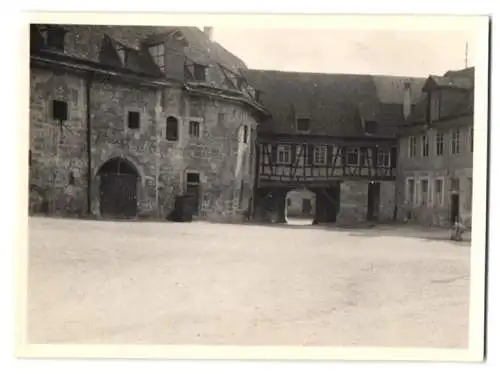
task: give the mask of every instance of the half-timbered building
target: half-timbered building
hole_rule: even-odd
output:
[[[259,126],[256,159],[258,167],[255,189],[255,214],[263,216],[271,214],[277,221],[285,221],[286,196],[289,191],[305,188],[315,193],[316,197],[315,221],[347,223],[376,220],[381,221],[396,219],[396,179],[398,146],[396,130],[409,114],[413,105],[411,92],[419,90],[424,80],[396,77],[335,74],[323,74],[250,70],[248,74],[250,82],[261,91],[259,98],[272,115]]]

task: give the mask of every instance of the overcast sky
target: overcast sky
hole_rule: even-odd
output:
[[[213,38],[228,50],[242,59],[249,68],[309,72],[368,74],[382,74],[404,76],[418,76],[425,77],[431,74],[443,74],[448,70],[461,69],[465,67],[465,57],[466,45],[468,41],[468,66],[473,66],[475,35],[469,31],[390,31],[384,30],[294,29],[239,29],[214,27]]]

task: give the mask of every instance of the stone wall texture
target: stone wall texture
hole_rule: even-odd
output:
[[[116,82],[93,81],[90,90],[90,106],[92,137],[92,214],[99,215],[99,168],[107,161],[115,157],[121,157],[131,162],[139,172],[140,180],[138,195],[139,216],[163,218],[172,210],[176,196],[185,192],[185,172],[198,172],[201,177],[200,217],[217,220],[241,220],[248,209],[253,194],[254,172],[251,155],[255,138],[250,136],[245,142],[243,126],[248,126],[248,134],[254,133],[258,123],[247,110],[238,104],[200,96],[192,96],[175,87],[162,89],[145,88]],[[86,85],[85,80],[69,74],[58,74],[49,70],[31,69],[30,148],[32,152],[32,165],[30,169],[30,205],[32,213],[43,211],[45,206],[50,214],[85,214],[87,210]],[[53,98],[68,102],[69,119],[61,125],[51,120],[51,107]],[[179,140],[173,141],[166,140],[166,119],[169,115],[177,118],[179,127]],[[127,127],[127,110],[140,111],[140,129],[132,130]],[[200,138],[189,137],[189,121],[193,119],[199,120],[201,127]]]

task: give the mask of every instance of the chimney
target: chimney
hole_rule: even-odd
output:
[[[207,37],[210,41],[212,40],[213,28],[214,27],[205,27],[204,26],[203,31]]]
[[[409,116],[411,111],[412,106],[411,97],[410,85],[410,81],[405,81],[404,83],[403,110],[404,117],[406,120]]]

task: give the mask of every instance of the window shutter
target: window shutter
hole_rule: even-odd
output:
[[[277,161],[277,145],[275,144],[274,143],[271,147],[271,159],[272,163],[276,163]]]
[[[392,147],[390,153],[390,162],[391,168],[396,168],[397,166],[397,149],[396,147]]]
[[[327,165],[331,165],[333,162],[333,145],[327,145],[326,163]]]

